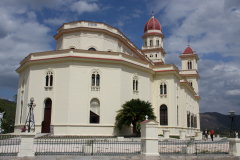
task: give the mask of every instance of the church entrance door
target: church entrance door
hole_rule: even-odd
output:
[[[45,103],[44,116],[44,120],[42,122],[42,133],[50,133],[50,130],[51,116],[52,100],[49,98],[48,98]]]

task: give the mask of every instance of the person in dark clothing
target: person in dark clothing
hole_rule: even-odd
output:
[[[204,133],[205,135],[205,142],[208,138],[208,133],[209,133],[207,129],[206,128]]]
[[[213,142],[213,138],[214,132],[212,128],[210,131],[211,138]]]
[[[22,126],[21,131],[22,132],[26,132],[26,126]]]

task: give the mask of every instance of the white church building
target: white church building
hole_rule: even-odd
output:
[[[179,53],[182,63],[182,70],[180,70],[173,64],[166,64],[165,57],[166,53],[163,47],[163,41],[164,37],[161,26],[158,20],[153,15],[144,26],[143,45],[141,50],[137,47],[118,29],[103,23],[84,21],[65,23],[57,30],[57,34],[53,37],[56,39],[56,50],[36,53],[30,53],[25,59],[20,62],[20,67],[15,71],[19,74],[18,93],[15,126],[15,133],[21,133],[21,126],[25,125],[26,120],[29,108],[28,104],[31,97],[34,97],[34,102],[36,106],[34,109],[35,132],[49,133],[51,126],[55,135],[102,135],[106,136],[119,135],[132,135],[132,128],[123,128],[120,132],[114,125],[117,112],[126,101],[139,98],[141,100],[152,102],[151,103],[158,121],[158,130],[159,134],[163,134],[164,129],[170,130],[170,135],[178,136],[181,131],[186,131],[186,136],[194,136],[196,132],[200,130],[199,109],[198,81],[199,77],[197,64],[198,56],[189,46],[181,53]]]

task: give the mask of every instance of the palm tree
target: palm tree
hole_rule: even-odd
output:
[[[115,126],[120,130],[125,126],[130,127],[131,123],[133,126],[133,132],[135,128],[137,132],[137,136],[140,136],[140,130],[141,128],[140,123],[145,120],[145,116],[148,115],[148,118],[151,119],[156,119],[156,117],[154,114],[152,106],[150,102],[141,101],[140,99],[133,99],[127,102],[121,106],[123,108],[117,111],[117,113],[118,113],[115,119]]]

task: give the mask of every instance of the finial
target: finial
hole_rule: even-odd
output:
[[[189,41],[190,43],[189,37],[188,39],[188,46],[190,46]]]
[[[152,18],[154,18],[154,11],[152,9]]]
[[[145,116],[146,120],[148,120],[148,116],[147,115]]]

